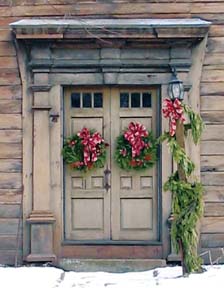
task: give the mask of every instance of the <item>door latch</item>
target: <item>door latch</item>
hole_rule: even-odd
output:
[[[110,179],[109,174],[110,176],[111,172],[108,168],[108,165],[107,167],[104,171],[104,188],[108,193],[108,191],[111,187],[111,185],[109,183],[109,177]]]

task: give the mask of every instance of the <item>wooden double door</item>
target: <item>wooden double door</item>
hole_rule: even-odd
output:
[[[109,145],[105,167],[85,173],[73,171],[65,165],[64,173],[65,177],[64,194],[65,199],[64,214],[65,240],[91,242],[102,241],[109,242],[118,241],[150,241],[157,240],[158,225],[157,164],[152,168],[142,172],[128,172],[120,169],[114,161],[114,155],[117,136],[133,121],[143,123],[148,130],[152,130],[155,136],[156,132],[156,90],[148,88],[134,88],[126,87],[122,88],[96,87],[83,87],[77,88],[73,87],[66,90],[64,102],[64,136],[68,136],[79,131],[84,127],[96,130],[102,134],[105,140]]]

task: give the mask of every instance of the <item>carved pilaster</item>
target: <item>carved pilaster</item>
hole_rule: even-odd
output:
[[[32,211],[27,220],[31,227],[31,240],[30,247],[31,251],[26,260],[31,262],[38,261],[54,261],[56,258],[53,252],[53,227],[55,220],[53,213],[51,211],[50,186],[50,160],[49,117],[49,111],[51,107],[49,104],[49,97],[48,92],[50,89],[49,85],[42,84],[48,80],[48,75],[47,73],[43,75],[38,75],[33,79],[38,83],[30,87],[33,92],[33,104],[32,108],[33,112],[33,196],[32,194],[33,202]]]

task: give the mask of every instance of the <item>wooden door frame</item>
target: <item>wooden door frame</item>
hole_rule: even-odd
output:
[[[88,69],[82,73],[77,72],[71,73],[69,68],[61,72],[56,72],[39,66],[31,68],[26,65],[28,58],[24,43],[18,43],[17,52],[23,87],[23,183],[24,190],[23,205],[23,256],[25,260],[29,254],[32,247],[31,227],[27,222],[32,212],[34,199],[33,188],[33,97],[43,97],[47,103],[40,105],[38,109],[45,108],[45,111],[49,111],[49,117],[44,117],[47,126],[49,127],[49,147],[51,147],[48,163],[45,163],[50,166],[51,184],[51,188],[47,192],[50,200],[48,213],[42,214],[40,218],[33,219],[37,228],[43,227],[47,228],[48,239],[49,243],[53,241],[53,246],[49,249],[58,257],[76,257],[80,256],[87,257],[94,254],[97,247],[85,247],[86,251],[81,251],[75,246],[73,252],[67,247],[62,247],[63,237],[61,226],[63,228],[62,217],[62,199],[63,183],[62,172],[63,162],[60,154],[63,141],[62,137],[63,117],[62,98],[63,100],[63,87],[76,83],[78,87],[87,83],[90,85],[120,85],[155,86],[160,87],[160,95],[161,99],[167,98],[167,85],[171,76],[169,70],[156,71],[149,73],[148,71],[139,73],[137,69],[128,74],[128,78],[126,72],[107,71],[90,73]],[[179,72],[179,77],[183,80],[186,92],[191,88],[188,100],[192,106],[196,111],[200,111],[200,78],[204,54],[207,38],[205,38],[193,49],[192,56],[192,64],[189,70]],[[167,225],[167,220],[169,216],[171,203],[171,194],[161,192],[161,207],[162,213],[161,228],[162,226],[161,238],[162,246],[155,246],[146,251],[143,257],[161,257],[166,258],[170,251],[170,242],[169,231]],[[162,144],[161,171],[162,185],[172,171],[172,161],[166,144]],[[189,146],[190,154],[197,166],[196,174],[200,176],[200,147],[193,148]],[[167,130],[169,122],[162,120],[161,125],[161,131]],[[98,256],[107,257],[106,245]],[[120,255],[121,247],[113,248],[114,254]],[[126,253],[133,253],[132,247],[126,246]],[[48,261],[51,257],[44,258],[42,253],[38,259],[45,259]],[[142,254],[140,252],[134,255],[139,258]],[[189,87],[189,80],[193,84]]]

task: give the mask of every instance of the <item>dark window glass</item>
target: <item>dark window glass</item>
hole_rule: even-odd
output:
[[[99,108],[103,107],[103,100],[102,93],[94,93],[94,108]]]
[[[140,107],[140,93],[132,93],[131,96],[131,107],[136,108]]]
[[[91,93],[83,93],[83,108],[91,108],[92,107],[91,98]]]
[[[120,107],[123,108],[129,107],[129,93],[123,92],[124,93],[120,93]]]
[[[71,106],[75,108],[79,108],[80,106],[80,93],[72,93],[71,96]]]
[[[151,107],[151,94],[149,93],[143,93],[142,96],[143,100],[142,98],[143,106],[144,107]]]

